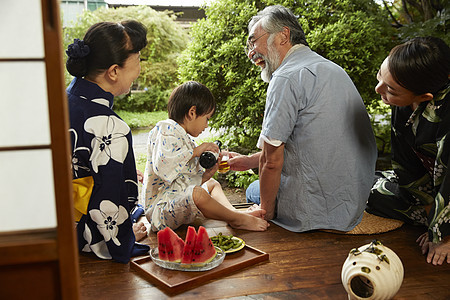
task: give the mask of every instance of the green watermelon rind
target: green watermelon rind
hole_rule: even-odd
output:
[[[217,250],[216,251],[215,255],[211,257],[211,258],[204,262],[200,263],[180,263],[180,266],[184,268],[202,267],[205,266],[213,261],[217,256],[219,251],[223,252],[223,250],[217,247],[213,247]]]

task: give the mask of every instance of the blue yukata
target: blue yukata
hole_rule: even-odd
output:
[[[341,67],[319,55],[306,46],[296,45],[289,51],[279,67],[274,71],[268,87],[263,123],[258,147],[262,148],[262,141],[276,146],[273,141],[285,144],[284,153],[284,161],[281,173],[281,179],[276,201],[276,215],[272,222],[291,231],[300,232],[318,229],[332,229],[342,231],[350,231],[361,221],[373,181],[377,151],[375,140],[368,114],[359,93],[349,77]],[[257,190],[259,199],[259,185],[256,181],[248,190]]]
[[[149,250],[148,246],[135,243],[135,238],[132,228],[133,223],[130,217],[130,213],[137,205],[138,188],[135,161],[132,145],[132,138],[130,128],[112,109],[114,96],[110,93],[103,90],[96,84],[80,78],[75,78],[67,89],[70,119],[70,134],[72,149],[72,163],[75,215],[79,250],[85,252],[93,252],[101,259],[112,259],[118,262],[127,263],[131,257],[146,254]]]
[[[193,158],[193,151],[196,146],[191,136],[187,134],[183,127],[173,120],[169,119],[157,123],[156,125],[149,133],[147,145],[147,159],[144,176],[144,182],[141,194],[141,200],[145,205],[145,213],[153,231],[157,231],[167,227],[175,229],[182,225],[191,223],[198,217],[204,217],[193,201],[192,195],[194,187],[202,185],[203,168],[198,164],[198,157]]]

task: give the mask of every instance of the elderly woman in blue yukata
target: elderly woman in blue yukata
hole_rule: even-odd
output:
[[[131,213],[138,208],[137,204],[138,190],[137,174],[132,146],[132,138],[129,126],[112,110],[114,97],[129,92],[132,83],[140,74],[140,50],[147,45],[146,28],[136,21],[129,20],[118,23],[106,22],[97,23],[90,27],[82,40],[76,39],[67,49],[68,58],[66,65],[68,72],[75,77],[67,89],[70,119],[70,133],[72,148],[72,163],[75,213],[79,250],[83,252],[91,252],[103,259],[112,259],[118,262],[127,263],[131,257],[147,253],[150,247],[135,242],[148,234],[142,222],[134,224]]]

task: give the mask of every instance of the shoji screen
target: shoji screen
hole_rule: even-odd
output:
[[[20,230],[32,228],[43,228],[56,227],[56,215],[53,176],[50,143],[51,145],[46,76],[44,56],[44,44],[41,5],[40,1],[24,1],[2,0],[0,4],[0,25],[2,44],[0,50],[0,92],[1,90],[0,147],[7,150],[0,152],[0,191],[2,206],[0,213],[0,231]]]
[[[59,15],[59,0],[0,0],[0,209],[0,299],[22,298],[37,299],[79,299],[78,259],[74,229],[70,163],[70,148],[68,136],[68,119],[63,72],[61,30]]]

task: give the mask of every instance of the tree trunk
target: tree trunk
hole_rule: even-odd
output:
[[[430,0],[421,0],[421,4],[423,11],[424,15],[424,21],[426,21],[431,19],[434,17],[433,10],[431,5]]]
[[[386,2],[386,1],[383,0],[383,5],[384,3],[385,8],[389,14],[391,18],[395,24],[393,24],[391,25],[395,28],[399,28],[403,26],[403,25],[398,22],[398,21],[394,16],[388,6]]]
[[[406,0],[402,0],[402,4],[405,15],[405,17],[408,23],[409,24],[413,23],[413,20],[411,15],[410,14],[408,9]]]

